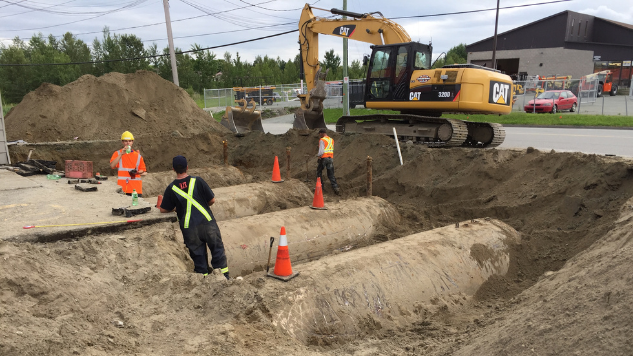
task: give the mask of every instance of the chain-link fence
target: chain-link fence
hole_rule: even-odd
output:
[[[570,79],[570,78],[543,80],[528,78],[526,81],[514,81],[513,112],[543,113],[572,112],[579,114],[626,116],[633,116],[633,96],[621,95],[615,90],[605,92],[597,79]]]
[[[570,111],[580,114],[633,116],[633,91],[629,90],[627,95],[621,91],[619,96],[617,91],[604,92],[597,79],[572,79],[568,77],[557,77],[549,80],[541,80],[534,78],[514,82],[513,111],[534,113]],[[273,107],[299,107],[300,103],[297,95],[308,91],[305,85],[297,84],[282,84],[257,87],[241,87],[217,89],[204,89],[204,96],[205,107],[212,111],[217,110],[222,110],[227,106],[235,106],[235,100],[244,99],[248,102],[254,100],[260,108],[268,106]],[[325,108],[342,108],[343,95],[342,82],[326,82],[326,98],[323,104]],[[350,109],[364,104],[364,83],[360,81],[350,81],[349,86]],[[564,91],[564,93],[554,91]]]
[[[247,103],[253,100],[260,106],[271,106],[296,107],[301,106],[297,95],[308,91],[305,84],[301,87],[300,83],[288,84],[270,85],[258,87],[240,87],[216,89],[204,89],[204,96],[205,108],[211,109],[218,108],[218,109],[236,105],[234,100],[246,99]],[[343,95],[342,82],[328,82],[325,87],[326,89],[326,98],[324,101],[324,108],[341,108]],[[364,104],[364,83],[360,82],[349,82],[350,98],[350,107]]]
[[[252,100],[256,102],[259,106],[277,106],[281,105],[286,106],[299,106],[299,100],[296,96],[306,91],[305,85],[301,89],[301,84],[288,84],[272,85],[253,87],[239,87],[215,89],[204,89],[204,98],[205,108],[224,108],[227,106],[234,106],[238,104],[234,101],[244,99],[248,102]],[[284,103],[290,105],[283,105]]]

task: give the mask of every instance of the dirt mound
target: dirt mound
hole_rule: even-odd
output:
[[[137,137],[163,135],[169,134],[179,137],[208,132],[226,133],[226,129],[220,125],[196,105],[186,92],[172,83],[149,71],[139,71],[132,74],[110,73],[97,78],[91,75],[85,75],[73,82],[61,87],[46,83],[24,97],[21,103],[15,106],[8,114],[5,122],[8,140],[22,139],[28,142],[48,142],[78,140],[107,140],[118,139],[123,131],[129,130]]]

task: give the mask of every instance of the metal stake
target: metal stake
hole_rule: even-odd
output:
[[[226,141],[223,141],[223,154],[224,162],[225,166],[228,166],[228,141],[224,140]]]
[[[287,165],[286,178],[289,179],[290,179],[290,173],[291,157],[290,153],[291,151],[291,147],[286,147],[287,159]]]
[[[372,196],[372,157],[368,156],[367,157],[367,197]]]

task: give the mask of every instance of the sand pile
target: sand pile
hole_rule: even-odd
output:
[[[21,103],[14,107],[6,117],[7,140],[24,140],[28,142],[49,142],[79,140],[107,140],[118,139],[123,131],[129,130],[137,137],[150,136],[173,135],[177,137],[188,136],[198,133],[211,132],[223,133],[227,131],[200,108],[196,104],[185,91],[154,73],[147,71],[139,71],[132,74],[110,73],[97,78],[91,75],[84,75],[77,80],[62,87],[46,83],[24,97]]]

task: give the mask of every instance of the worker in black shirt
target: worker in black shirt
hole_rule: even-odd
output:
[[[214,194],[206,182],[200,177],[191,176],[187,174],[188,167],[186,157],[177,155],[173,160],[173,168],[177,175],[175,180],[165,190],[160,208],[161,213],[176,211],[186,247],[187,247],[195,267],[194,271],[206,275],[210,272],[208,263],[207,246],[211,252],[211,264],[214,270],[219,268],[226,278],[229,279],[229,274],[225,252],[219,228],[209,207],[215,202]]]

